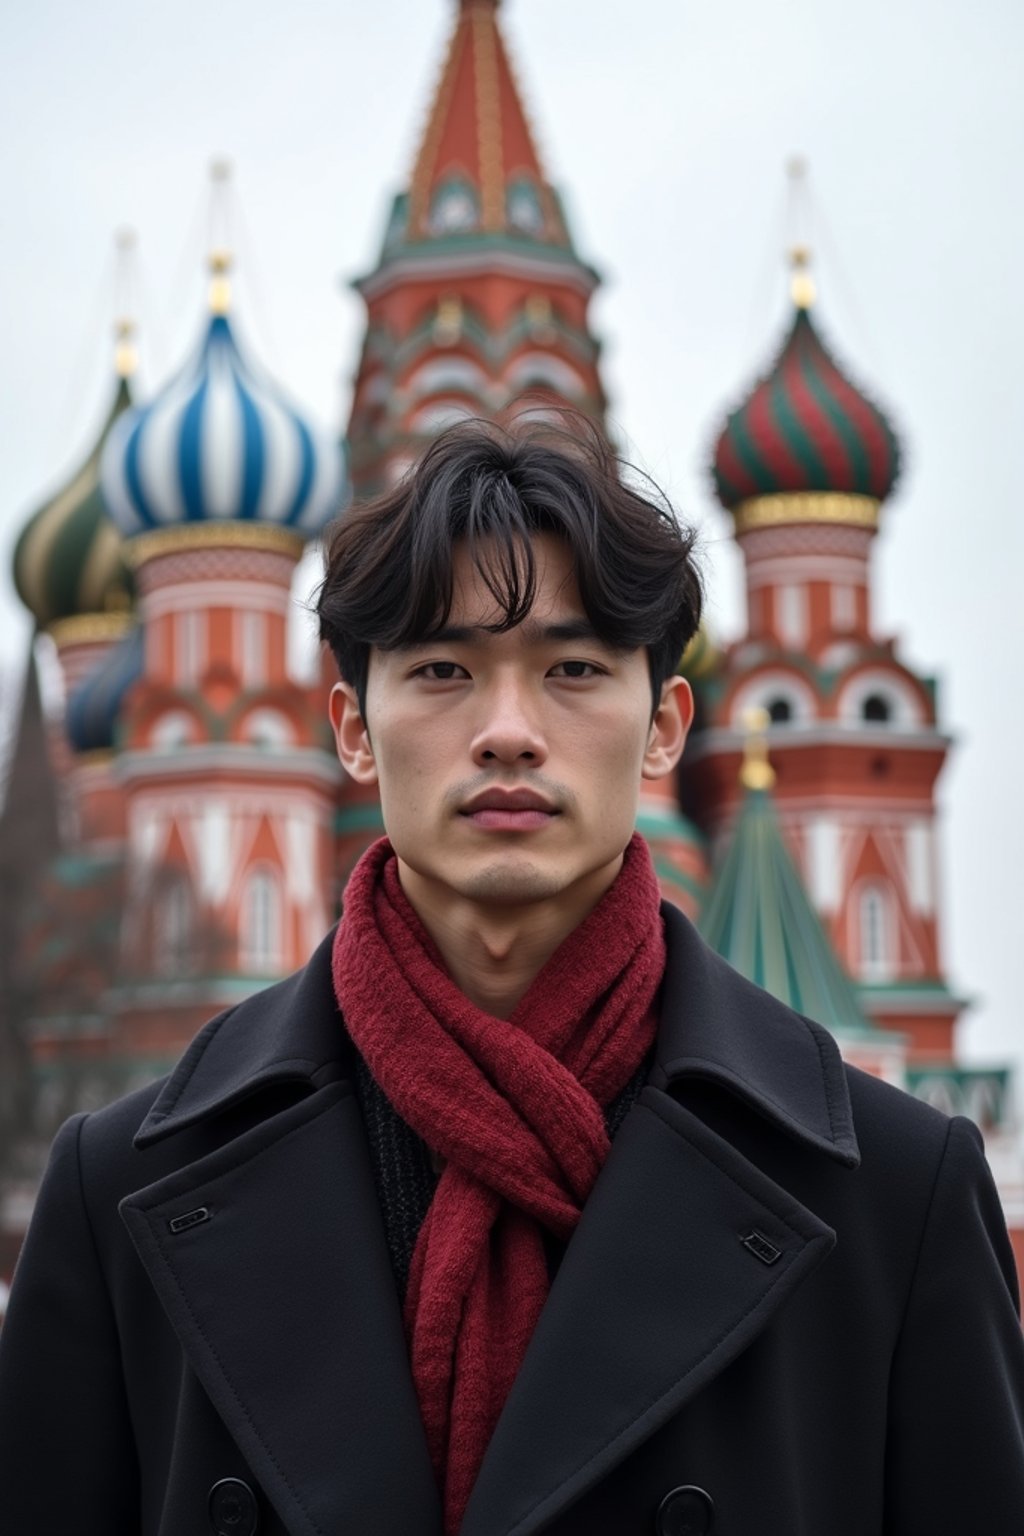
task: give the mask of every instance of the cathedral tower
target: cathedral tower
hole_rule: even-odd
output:
[[[464,417],[496,415],[522,396],[576,408],[603,424],[605,399],[598,369],[599,345],[589,330],[588,305],[599,276],[577,255],[561,203],[541,163],[498,22],[498,0],[460,0],[448,50],[407,189],[394,199],[376,270],[354,283],[367,307],[367,328],[356,375],[348,435],[356,494],[370,495],[398,477],[440,428]]]
[[[780,821],[810,896],[874,1023],[907,1035],[911,1061],[948,1060],[959,1007],[944,979],[939,942],[935,788],[950,742],[939,726],[936,683],[914,672],[900,657],[893,639],[878,633],[871,607],[871,560],[883,505],[900,471],[900,447],[886,416],[840,367],[821,335],[805,249],[793,252],[792,312],[783,344],[772,366],[727,420],[714,451],[714,482],[719,499],[730,513],[746,567],[747,632],[728,652],[708,699],[707,728],[690,748],[690,768],[712,838],[717,845],[737,812],[743,716],[752,706],[764,708],[770,719],[769,741]]]
[[[123,979],[116,1002],[121,1031],[136,1053],[173,1054],[211,1011],[302,964],[329,925],[333,802],[340,772],[313,697],[287,672],[287,629],[293,570],[306,544],[343,505],[344,471],[340,453],[242,352],[230,314],[230,255],[217,249],[211,257],[210,313],[199,349],[148,405],[121,416],[103,454],[103,491],[134,571],[142,631],[141,677],[125,701],[120,721],[118,769],[126,804],[128,897]]]
[[[440,430],[462,419],[529,412],[536,416],[571,407],[604,431],[606,402],[599,369],[600,345],[589,328],[588,305],[600,278],[576,251],[561,202],[542,164],[498,22],[499,0],[461,0],[408,187],[393,201],[377,268],[354,284],[367,306],[367,326],[355,382],[347,439],[355,494],[367,498],[397,480]],[[694,916],[706,876],[702,838],[678,810],[673,782],[644,786],[639,825],[649,841],[666,895]],[[342,882],[369,842],[383,830],[375,791],[345,784],[339,816],[338,872]],[[322,681],[324,694],[336,677],[331,659],[325,656]]]

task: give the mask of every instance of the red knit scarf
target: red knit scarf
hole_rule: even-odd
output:
[[[405,1310],[413,1379],[443,1500],[446,1536],[456,1533],[487,1446],[550,1288],[541,1228],[567,1242],[610,1147],[601,1109],[623,1089],[645,1058],[657,1029],[653,1004],[666,962],[658,884],[645,842],[634,834],[617,878],[590,914],[551,956],[508,1021],[500,1021],[472,1004],[450,979],[439,952],[401,889],[396,856],[385,838],[365,853],[346,886],[344,912],[333,950],[334,985],[347,1030],[395,1110],[446,1163],[414,1250]]]

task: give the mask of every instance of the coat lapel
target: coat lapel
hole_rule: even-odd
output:
[[[843,1065],[832,1037],[743,980],[706,947],[681,913],[665,908],[669,961],[663,993],[657,1064],[651,1080],[621,1128],[566,1253],[474,1487],[460,1536],[531,1536],[648,1438],[753,1341],[835,1246],[832,1229],[665,1090],[687,1077],[716,1081],[809,1150],[854,1168],[858,1159]]]
[[[528,1536],[584,1492],[657,1429],[752,1341],[835,1244],[833,1231],[666,1095],[648,1086],[626,1119],[566,1253],[478,1477],[462,1528],[462,1536]]]
[[[324,1531],[440,1531],[439,1501],[410,1375],[403,1327],[358,1105],[332,1054],[343,1039],[327,974],[325,992],[309,985],[309,973],[324,970],[315,957],[303,978],[252,1001],[194,1045],[143,1125],[136,1142],[146,1146],[240,1099],[244,1084],[272,1087],[300,1079],[307,1093],[199,1160],[124,1199],[121,1214],[192,1368],[284,1524],[293,1536],[321,1536]]]

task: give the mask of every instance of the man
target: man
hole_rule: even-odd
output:
[[[344,918],[300,974],[210,1021],[168,1081],[67,1126],[59,1136],[16,1278],[0,1351],[0,1505],[6,1530],[50,1536],[252,1536],[533,1536],[695,1536],[1019,1536],[1024,1524],[1024,1361],[1011,1254],[979,1133],[844,1065],[830,1036],[734,974],[659,895],[649,856],[633,832],[640,782],[673,772],[691,719],[690,691],[674,666],[700,615],[690,539],[666,512],[623,483],[603,448],[474,424],[444,435],[398,488],[344,518],[330,547],[319,620],[341,668],[330,711],[342,764],[357,783],[378,785],[388,837],[366,853],[346,887]]]

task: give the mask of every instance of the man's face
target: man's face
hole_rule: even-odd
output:
[[[522,625],[496,636],[482,627],[500,617],[493,598],[463,548],[457,549],[452,610],[443,637],[406,650],[370,653],[365,727],[351,688],[341,683],[331,699],[340,760],[357,781],[379,784],[385,828],[404,871],[412,871],[418,890],[500,907],[575,898],[588,887],[599,893],[613,880],[635,824],[641,777],[657,778],[671,771],[681,752],[693,705],[685,682],[671,678],[652,724],[650,679],[646,651],[613,652],[592,633],[581,603],[568,548],[556,536],[540,535],[533,542],[538,578],[535,605]]]

